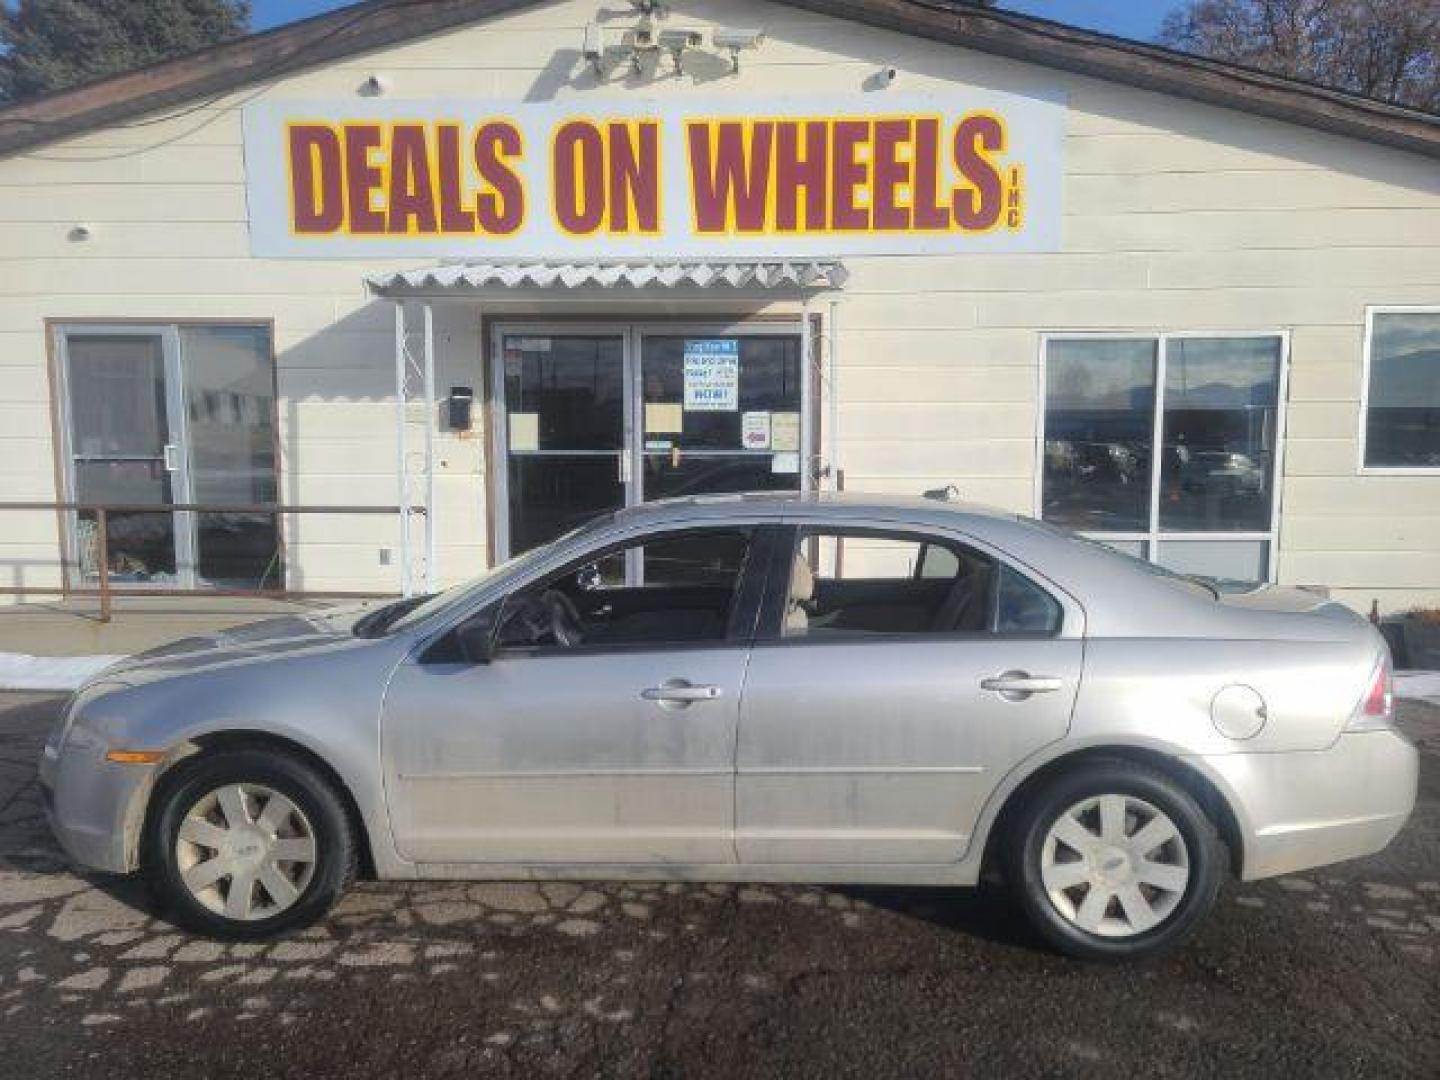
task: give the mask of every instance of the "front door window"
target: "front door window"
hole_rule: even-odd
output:
[[[571,335],[506,334],[501,338],[506,430],[505,458],[510,552],[518,553],[554,539],[589,518],[627,504],[623,472],[625,443],[625,341],[621,334]]]

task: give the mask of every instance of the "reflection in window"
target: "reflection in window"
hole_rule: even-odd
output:
[[[880,535],[857,531],[807,530],[795,553],[782,624],[783,636],[816,639],[839,635],[882,635],[944,633],[985,633],[991,629],[993,562],[988,557],[938,538],[908,534]]]
[[[274,416],[274,371],[268,327],[222,326],[182,327],[181,352],[188,424],[190,476],[193,500],[202,504],[237,506],[276,503],[278,498]],[[202,513],[197,516],[198,567],[201,578],[211,584],[245,589],[281,588],[284,584],[278,519],[271,513]]]
[[[1440,310],[1424,312],[1377,312],[1372,315],[1369,363],[1368,409],[1366,417],[1365,466],[1384,468],[1440,468]]]
[[[596,555],[593,560],[567,569],[507,600],[498,639],[505,648],[567,648],[716,643],[725,639],[750,544],[749,533],[730,529],[704,529],[666,536],[650,536]],[[634,581],[626,572],[626,567],[644,566],[644,582]]]
[[[1167,532],[1202,532],[1269,531],[1271,520],[1281,347],[1281,339],[1275,338],[1173,338],[1167,341],[1159,525]]]
[[[1050,341],[1047,348],[1043,496],[1043,518],[1048,521],[1080,529],[1099,531],[1148,531],[1157,343],[1153,340],[1072,339]]]

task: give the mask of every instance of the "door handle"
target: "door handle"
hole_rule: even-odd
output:
[[[699,701],[715,700],[723,696],[720,686],[708,685],[694,685],[678,681],[642,690],[640,695],[642,699],[663,703],[687,704]]]
[[[1063,683],[1061,678],[1046,676],[1033,676],[1023,671],[1008,671],[998,676],[982,679],[980,685],[982,689],[998,693],[1013,700],[1021,700],[1033,694],[1053,692],[1062,689]]]

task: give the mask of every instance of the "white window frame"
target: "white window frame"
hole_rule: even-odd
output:
[[[1390,314],[1431,314],[1440,316],[1440,305],[1372,305],[1365,308],[1361,379],[1359,401],[1357,475],[1387,476],[1440,476],[1440,466],[1370,466],[1366,465],[1370,383],[1375,316]]]
[[[1077,340],[1143,341],[1156,343],[1155,389],[1148,530],[1112,531],[1087,531],[1083,534],[1098,540],[1144,543],[1146,560],[1157,563],[1161,543],[1179,541],[1245,541],[1266,543],[1266,581],[1276,581],[1281,532],[1281,512],[1288,410],[1288,379],[1290,364],[1291,333],[1288,328],[1259,330],[1130,331],[1052,331],[1040,333],[1035,426],[1035,465],[1032,498],[1034,517],[1043,521],[1045,426],[1047,410],[1048,352],[1050,342]],[[1278,338],[1281,343],[1270,526],[1269,531],[1161,531],[1159,521],[1161,470],[1154,448],[1162,445],[1165,402],[1165,386],[1169,341],[1180,339],[1247,339]]]

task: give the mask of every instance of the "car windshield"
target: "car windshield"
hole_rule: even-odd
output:
[[[402,599],[372,611],[355,623],[352,631],[356,637],[372,638],[390,635],[434,618],[462,602],[476,589],[499,575],[508,573],[534,562],[540,562],[553,548],[595,528],[614,516],[607,514],[587,522],[554,540],[513,556],[476,577],[441,592]]]

